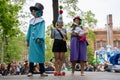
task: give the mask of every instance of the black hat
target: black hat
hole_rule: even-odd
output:
[[[31,6],[30,9],[31,13],[32,11],[33,10],[41,10],[41,12],[44,8],[44,6],[40,3],[36,3],[35,6]]]

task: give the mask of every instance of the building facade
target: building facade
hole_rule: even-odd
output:
[[[110,13],[107,17],[107,21],[106,28],[102,29],[100,29],[94,30],[95,35],[96,33],[96,38],[94,42],[94,49],[97,50],[101,48],[101,47],[105,47],[104,48],[108,45],[112,45],[111,46],[113,50],[115,46],[116,47],[120,49],[120,27],[116,28],[113,27],[112,15]]]

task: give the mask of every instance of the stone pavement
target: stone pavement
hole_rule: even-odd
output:
[[[80,76],[80,72],[75,72],[75,75],[71,75],[71,73],[72,72],[68,71],[66,72],[66,76],[53,76],[53,74],[49,74],[49,76],[47,77],[40,77],[40,75],[38,74],[36,74],[31,77],[27,77],[27,75],[21,75],[7,76],[0,76],[0,80],[120,80],[120,73],[106,72],[85,72],[86,75],[84,76]]]

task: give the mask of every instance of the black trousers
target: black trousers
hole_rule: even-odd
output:
[[[45,71],[44,63],[39,63],[40,70],[39,68],[40,74],[43,74]],[[30,69],[29,67],[29,72],[32,73],[34,73],[34,63],[30,62],[29,65]]]

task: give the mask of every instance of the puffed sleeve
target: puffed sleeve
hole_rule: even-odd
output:
[[[38,30],[39,28],[38,33],[36,38],[39,39],[44,39],[45,37],[45,21],[44,21],[40,22],[40,24]]]
[[[54,36],[55,32],[55,29],[51,30],[51,38],[53,39],[55,35]]]

